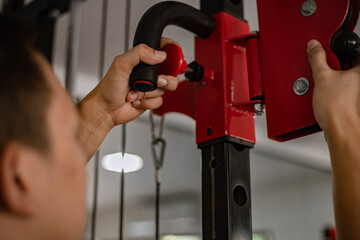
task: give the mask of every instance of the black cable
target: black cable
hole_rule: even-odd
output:
[[[122,169],[120,180],[121,181],[120,185],[119,210],[119,240],[123,240],[123,236],[124,214],[124,186],[125,176],[124,169]],[[126,3],[125,10],[125,21],[124,42],[124,52],[128,51],[129,49],[129,42],[130,26],[131,6],[131,2],[130,0],[126,0],[125,5]],[[126,124],[122,124],[122,153],[123,157],[125,156],[126,132]]]
[[[102,9],[101,31],[100,36],[100,47],[99,66],[99,81],[101,81],[103,77],[104,73],[105,52],[106,38],[107,28],[108,8],[108,0],[103,0]]]
[[[99,150],[98,150],[95,155],[95,161],[94,170],[95,168],[94,175],[94,184],[93,203],[92,211],[91,224],[91,231],[90,238],[91,240],[95,240],[96,228],[96,224],[97,206],[97,201],[98,183],[98,178],[99,166],[98,168],[99,162]]]
[[[129,44],[130,26],[131,8],[131,2],[130,0],[126,0],[126,4],[125,21],[125,26],[124,47],[124,51],[128,51],[129,49]]]
[[[156,183],[156,193],[155,214],[155,240],[159,240],[159,228],[160,224],[159,220],[160,216],[159,217],[160,207],[160,190],[161,184],[159,180]],[[158,175],[158,171],[157,169],[157,173]]]
[[[79,44],[80,40],[81,8],[80,9],[81,0],[70,0],[70,9],[68,42],[66,66],[65,86],[72,98],[75,99],[75,88],[76,73],[78,69]]]
[[[101,81],[104,74],[104,63],[105,55],[106,33],[107,22],[108,8],[108,0],[103,0],[102,9],[101,31],[100,38],[100,44],[99,65],[99,82]],[[95,163],[94,170],[95,168],[94,181],[94,186],[93,205],[91,223],[91,233],[90,238],[91,240],[95,240],[96,232],[96,225],[97,207],[98,183],[99,179],[98,174],[99,176],[99,167],[100,149],[98,149],[95,155]]]
[[[119,240],[122,240],[123,238],[123,227],[124,209],[124,178],[125,176],[124,169],[122,169],[120,179],[120,193],[119,200],[120,198],[119,211]]]

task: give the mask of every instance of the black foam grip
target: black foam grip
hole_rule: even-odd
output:
[[[166,26],[171,25],[175,25],[190,31],[202,38],[207,38],[213,33],[215,26],[215,19],[211,16],[205,14],[189,5],[172,1],[165,1],[167,2],[162,2],[155,5],[146,11],[139,23],[136,30],[133,46],[136,46],[143,43],[154,49],[159,50],[162,33]],[[130,87],[139,91],[147,92],[155,90],[157,86],[158,65],[148,65],[144,63],[140,63],[134,68],[130,78]]]

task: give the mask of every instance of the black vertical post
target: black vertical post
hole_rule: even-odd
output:
[[[252,143],[241,142],[240,140],[227,138],[198,145],[202,152],[202,194],[203,240],[252,240],[251,208],[250,173],[249,150],[252,146]]]
[[[50,63],[52,62],[54,37],[55,25],[55,19],[51,19],[50,17],[45,14],[43,14],[40,18],[38,23],[37,26],[38,32],[38,36],[36,44],[39,51],[43,53]]]

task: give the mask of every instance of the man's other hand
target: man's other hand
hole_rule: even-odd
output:
[[[313,40],[308,43],[308,54],[309,60],[313,73],[313,77],[315,85],[313,96],[313,108],[316,120],[324,131],[327,140],[331,140],[335,137],[338,142],[340,137],[345,137],[349,132],[353,132],[360,124],[360,64],[349,70],[343,71],[336,71],[330,68],[326,59],[326,53],[321,44],[317,40]]]
[[[332,170],[333,196],[335,219],[337,235],[336,238],[339,240],[358,239],[360,235],[360,170],[360,147],[359,149],[360,138],[360,66],[358,65],[349,70],[343,71],[335,71],[328,66],[324,49],[318,41],[313,40],[308,43],[308,49],[309,61],[313,71],[313,77],[315,84],[313,96],[313,108],[316,119],[324,131],[325,136],[328,144],[330,154]]]

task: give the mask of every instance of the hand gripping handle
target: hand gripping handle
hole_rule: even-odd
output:
[[[205,14],[189,5],[177,2],[169,1],[162,2],[155,5],[145,12],[138,25],[136,30],[133,46],[143,43],[154,49],[159,50],[162,33],[166,26],[171,25],[175,25],[188,30],[196,34],[202,38],[207,38],[213,33],[215,26],[215,21],[213,17]],[[134,68],[130,78],[130,87],[136,90],[144,92],[154,91],[157,87],[158,65],[149,65],[144,63],[140,63]]]

